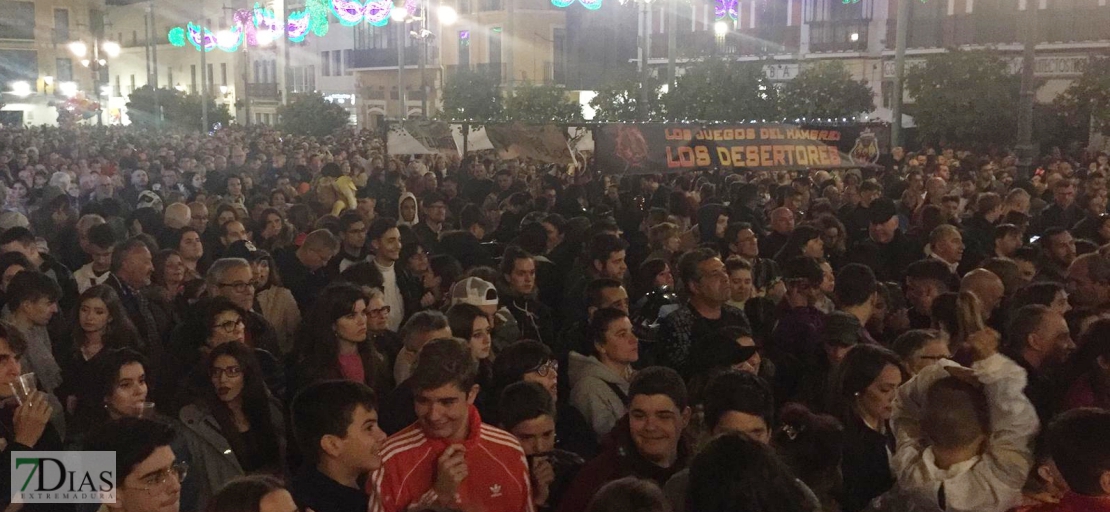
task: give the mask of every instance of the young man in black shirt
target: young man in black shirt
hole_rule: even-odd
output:
[[[300,510],[310,509],[316,512],[366,512],[369,501],[365,481],[369,473],[379,468],[382,461],[380,449],[387,435],[378,427],[377,401],[373,390],[362,383],[335,380],[316,383],[304,389],[294,399],[291,407],[292,429],[304,459],[301,469],[293,480],[289,489]]]

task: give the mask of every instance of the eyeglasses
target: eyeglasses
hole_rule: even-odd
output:
[[[184,462],[176,462],[170,466],[161,470],[143,477],[140,482],[147,487],[134,487],[134,489],[148,491],[161,490],[168,481],[171,475],[174,476],[179,483],[185,479],[188,471],[188,464]]]
[[[557,376],[559,365],[557,360],[549,360],[531,369],[528,373],[535,372],[541,377]]]
[[[209,374],[211,378],[216,379],[225,375],[230,378],[239,377],[242,373],[242,368],[239,366],[231,366],[224,368],[214,367],[210,369]]]
[[[391,311],[390,306],[386,305],[382,307],[375,309],[371,309],[367,310],[370,315],[383,316],[387,316]]]
[[[239,327],[245,325],[241,317],[235,320],[231,320],[217,324],[215,327],[223,330],[228,333],[232,333]]]
[[[254,288],[254,283],[250,282],[236,282],[232,283],[218,283],[218,286],[222,288],[227,287],[233,288],[237,292],[244,293],[250,291]]]

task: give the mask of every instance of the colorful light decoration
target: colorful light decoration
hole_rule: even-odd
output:
[[[332,13],[334,13],[341,24],[345,26],[356,26],[364,20],[371,25],[378,27],[388,24],[394,4],[392,0],[372,0],[365,4],[357,0],[331,0],[330,4]],[[411,5],[406,7],[411,9]]]
[[[571,6],[577,1],[585,8],[589,10],[599,10],[602,4],[602,0],[551,0],[552,5],[561,8],[565,8]]]
[[[306,9],[290,13],[285,28],[281,27],[273,10],[256,3],[252,10],[242,9],[233,12],[233,26],[230,30],[214,33],[208,28],[190,22],[184,27],[179,26],[171,28],[166,37],[172,46],[183,47],[189,41],[197,50],[210,51],[217,49],[227,52],[236,52],[244,42],[249,46],[263,46],[284,35],[293,43],[301,42],[315,27],[324,26],[314,32],[319,36],[327,33],[327,13],[319,14],[320,0],[309,0]],[[313,21],[321,18],[320,22]]]
[[[738,18],[738,0],[715,0],[715,14],[717,20],[723,20],[727,18],[737,22]],[[846,3],[854,0],[844,0]]]

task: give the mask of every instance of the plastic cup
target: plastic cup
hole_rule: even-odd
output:
[[[136,417],[144,419],[149,419],[154,418],[155,414],[155,402],[143,402],[135,406],[138,411]]]
[[[31,372],[19,376],[16,380],[9,384],[18,403],[22,405],[28,396],[37,391],[35,373]]]

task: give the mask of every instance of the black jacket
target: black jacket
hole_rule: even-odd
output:
[[[848,258],[850,263],[859,263],[869,267],[873,270],[878,280],[902,283],[905,269],[912,263],[922,258],[923,254],[918,244],[905,235],[902,231],[898,230],[892,240],[886,244],[880,244],[868,238],[856,244],[849,252]]]
[[[299,509],[304,510],[310,509],[316,512],[366,512],[369,496],[364,490],[364,482],[358,482],[359,488],[351,488],[339,483],[314,468],[305,467],[291,481],[289,489]]]

